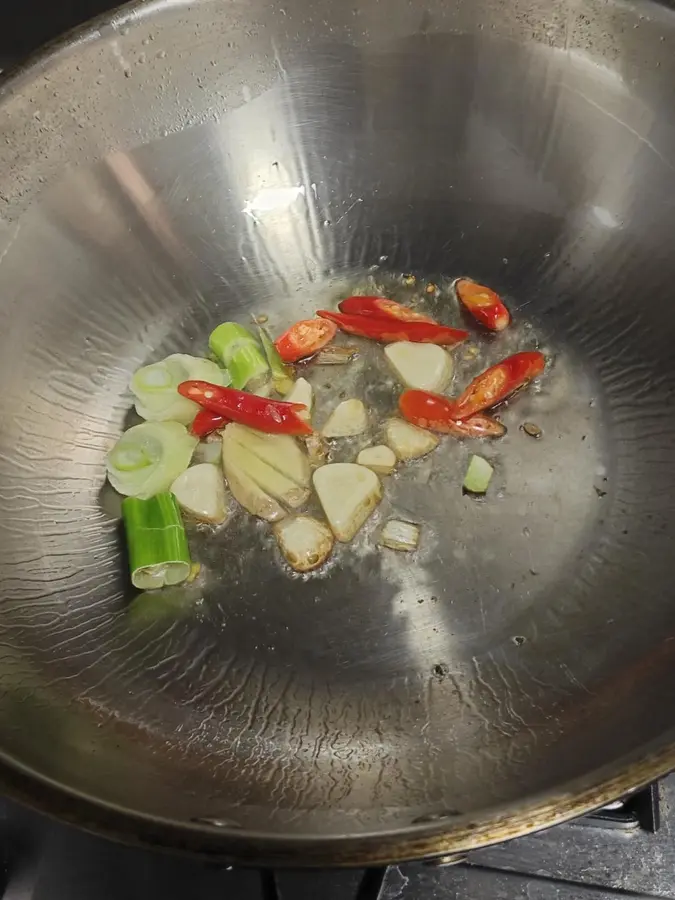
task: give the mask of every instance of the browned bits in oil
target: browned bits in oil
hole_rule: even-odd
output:
[[[521,425],[521,430],[526,434],[531,437],[535,439],[539,439],[542,437],[543,433],[542,429],[534,423],[530,422],[526,422]]]
[[[409,286],[414,286],[416,283],[416,276],[409,274],[403,276],[403,281],[404,285]]]
[[[425,289],[427,294],[433,294],[436,292],[437,288],[435,284],[433,283],[428,283]]]

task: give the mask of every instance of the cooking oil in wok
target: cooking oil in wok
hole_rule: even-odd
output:
[[[399,465],[394,474],[383,478],[384,499],[351,544],[336,544],[332,557],[320,570],[302,575],[291,572],[282,559],[268,525],[239,510],[220,533],[198,539],[198,556],[217,580],[227,571],[229,597],[283,591],[278,579],[293,582],[293,602],[341,603],[345,595],[366,597],[385,590],[402,616],[415,609],[415,621],[434,615],[426,602],[455,604],[466,594],[472,604],[482,597],[474,625],[480,632],[487,614],[492,621],[508,618],[535,601],[539,592],[563,571],[582,536],[593,526],[601,512],[594,486],[604,468],[604,450],[594,384],[572,352],[555,344],[519,312],[519,297],[504,296],[513,316],[513,324],[498,336],[482,331],[465,316],[454,295],[453,280],[473,273],[458,272],[451,276],[392,273],[378,269],[313,285],[283,306],[283,320],[270,308],[270,326],[275,333],[320,308],[334,308],[340,300],[353,294],[386,296],[450,325],[467,329],[471,336],[465,343],[451,349],[455,375],[445,394],[455,397],[477,374],[517,351],[540,349],[549,360],[544,376],[498,409],[508,433],[499,440],[464,440],[442,436],[439,447],[423,459]],[[313,426],[320,431],[334,408],[344,399],[361,398],[369,413],[368,431],[356,437],[330,441],[330,462],[353,462],[363,447],[381,442],[384,423],[396,414],[401,388],[379,344],[339,332],[335,342],[358,349],[356,359],[343,366],[321,366],[312,361],[298,367],[298,373],[309,380],[315,391]],[[379,546],[379,534],[385,522],[394,517],[421,525],[421,540],[417,552],[402,554]],[[480,500],[462,495],[462,482],[472,453],[483,455],[496,469],[486,497]],[[308,511],[322,518],[320,507],[314,498]],[[538,440],[533,440],[522,426],[536,426]],[[433,643],[434,629],[426,636]]]

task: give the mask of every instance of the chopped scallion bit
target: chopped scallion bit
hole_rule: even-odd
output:
[[[273,386],[275,391],[283,396],[287,395],[293,388],[294,384],[293,371],[292,367],[284,363],[272,339],[267,330],[260,322],[260,317],[258,316],[257,323],[260,339],[271,373]]]
[[[463,484],[463,492],[468,493],[482,495],[486,493],[490,482],[494,472],[492,465],[482,457],[477,455],[472,455],[465,477]]]
[[[358,352],[357,348],[330,344],[317,353],[312,362],[317,365],[341,365],[348,364],[358,356]]]
[[[187,425],[193,420],[199,408],[196,403],[178,394],[177,388],[180,383],[189,380],[200,380],[227,386],[230,382],[230,375],[212,361],[184,354],[172,354],[164,359],[139,369],[134,374],[130,383],[130,388],[136,399],[135,407],[139,416],[148,421],[173,421]]]
[[[267,360],[257,340],[250,331],[238,323],[226,322],[218,326],[209,336],[209,347],[216,356],[228,370],[232,379],[232,387],[239,390],[247,389],[257,393],[269,381],[269,368]]]
[[[414,524],[400,520],[392,519],[386,523],[381,535],[380,543],[384,546],[390,549],[403,552],[412,552],[418,548],[420,537],[420,527]]]
[[[170,493],[161,493],[147,500],[129,497],[122,502],[122,514],[125,526],[132,585],[142,590],[150,590],[181,583],[189,577],[192,565],[186,536],[179,508],[175,497]]]
[[[188,467],[194,450],[198,442],[182,424],[168,422],[147,422],[134,426],[124,433],[107,455],[107,475],[112,486],[121,494],[145,500],[157,494],[167,491],[176,478]]]

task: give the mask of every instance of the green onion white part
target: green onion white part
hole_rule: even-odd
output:
[[[420,527],[412,523],[393,519],[387,522],[381,534],[380,543],[384,546],[390,549],[402,552],[412,552],[418,548],[420,537]]]
[[[148,421],[173,421],[188,425],[194,418],[200,407],[192,401],[180,395],[177,391],[178,385],[187,380],[201,380],[220,385],[229,385],[230,375],[210,360],[195,357],[185,354],[173,354],[158,362],[141,368],[135,372],[130,383],[130,388],[136,399],[135,407],[139,416]]]
[[[194,450],[198,442],[183,425],[173,422],[145,422],[131,428],[121,436],[107,456],[107,475],[112,486],[123,495],[146,499],[170,489],[173,482],[189,465]]]
[[[172,493],[162,493],[146,500],[128,496],[122,503],[122,514],[125,526],[132,585],[141,590],[151,590],[178,584],[186,580],[190,574],[191,560],[186,536],[177,502]]]
[[[239,390],[247,389],[253,392],[264,392],[269,385],[270,377],[268,362],[258,341],[248,329],[237,323],[227,322],[218,326],[209,336],[209,347],[215,355],[229,371],[232,381],[232,387]]]
[[[486,493],[494,472],[492,465],[482,457],[477,455],[472,455],[463,483],[463,491],[468,493],[482,495]]]

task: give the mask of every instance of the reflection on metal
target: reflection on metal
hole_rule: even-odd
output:
[[[427,860],[426,864],[433,867],[444,867],[453,866],[465,862],[468,858],[466,854],[448,854],[437,857]]]
[[[283,210],[291,204],[299,197],[305,195],[305,185],[301,185],[294,187],[270,188],[262,188],[251,200],[247,200],[243,210],[244,213],[254,218],[258,214],[273,211]]]

